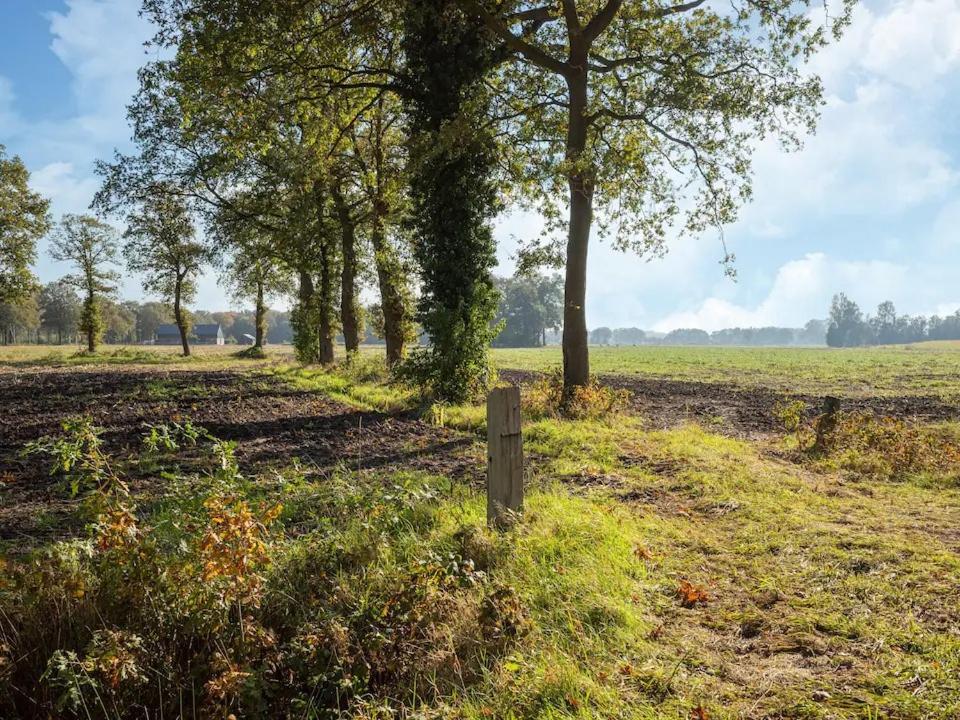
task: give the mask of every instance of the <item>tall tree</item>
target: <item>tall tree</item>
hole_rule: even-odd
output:
[[[112,226],[94,217],[87,215],[65,214],[51,240],[51,255],[55,260],[74,263],[78,273],[64,277],[64,281],[77,288],[83,293],[84,299],[78,326],[80,331],[86,334],[88,352],[95,353],[103,331],[100,301],[101,296],[112,294],[115,290],[115,282],[119,277],[119,273],[107,267],[116,260],[117,246],[117,232]]]
[[[417,317],[430,339],[430,347],[420,351],[411,367],[418,379],[443,401],[462,402],[487,383],[487,350],[494,334],[491,325],[498,303],[491,272],[496,262],[491,220],[497,208],[497,189],[494,179],[496,157],[493,136],[485,122],[487,92],[483,82],[494,61],[493,49],[486,31],[458,7],[455,0],[420,0],[406,3],[405,35],[408,129],[410,137],[410,223],[414,234],[413,245],[422,281]]]
[[[0,145],[0,302],[13,303],[19,298],[26,297],[37,283],[29,268],[36,259],[36,242],[50,230],[49,201],[29,189],[29,173],[19,157],[7,158],[4,146]]]
[[[267,318],[268,312],[267,297],[284,292],[292,284],[289,272],[277,258],[270,235],[253,222],[236,222],[220,226],[221,232],[225,232],[227,245],[231,250],[230,259],[221,278],[230,290],[235,300],[242,303],[254,299],[254,349],[261,352],[266,340],[268,327]]]
[[[710,0],[668,3],[615,0],[561,0],[557,2],[514,0],[455,0],[500,39],[516,62],[506,64],[499,80],[505,116],[523,119],[512,131],[514,163],[533,171],[525,185],[538,199],[553,229],[566,228],[565,250],[554,235],[549,254],[566,259],[563,346],[565,389],[589,382],[586,312],[586,272],[591,229],[616,228],[616,247],[659,253],[683,208],[689,206],[683,228],[694,233],[732,221],[739,204],[750,196],[750,157],[757,140],[774,131],[792,143],[795,129],[813,128],[822,93],[818,78],[801,76],[800,63],[847,23],[853,0],[841,0],[840,15],[819,26],[806,3],[793,0],[735,0],[712,7]],[[566,196],[566,220],[557,199]]]
[[[367,200],[367,224],[381,300],[379,304],[383,320],[383,334],[388,365],[393,366],[405,357],[407,339],[413,334],[412,295],[409,285],[409,271],[402,249],[407,244],[402,239],[399,220],[405,211],[406,167],[405,138],[402,131],[402,114],[398,97],[384,92],[376,97],[352,134],[353,151],[352,158],[361,179],[360,187]],[[387,56],[393,62],[389,50]]]
[[[147,197],[138,209],[127,216],[127,229],[124,234],[125,242],[123,251],[128,268],[143,275],[143,288],[149,293],[158,294],[163,300],[172,304],[174,319],[180,333],[183,355],[190,356],[189,333],[189,314],[185,307],[195,296],[197,275],[209,256],[208,251],[195,237],[195,229],[187,206],[172,193],[159,191]]]

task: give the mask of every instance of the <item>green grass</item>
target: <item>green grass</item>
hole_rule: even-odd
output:
[[[135,671],[115,689],[105,681],[94,629],[121,631],[147,648],[129,655],[168,698],[167,714],[175,718],[180,697],[222,714],[257,715],[256,707],[303,717],[340,703],[355,720],[388,717],[542,720],[562,718],[688,718],[700,707],[712,718],[948,718],[960,713],[960,607],[953,596],[960,583],[960,488],[934,480],[878,481],[816,463],[794,463],[789,440],[750,442],[723,437],[697,425],[650,431],[639,417],[615,414],[598,421],[531,420],[524,424],[528,492],[522,519],[507,533],[486,530],[483,489],[427,474],[379,470],[317,474],[298,464],[243,478],[217,459],[184,465],[175,453],[150,460],[166,479],[165,492],[139,500],[137,545],[104,552],[96,536],[41,547],[0,586],[0,606],[7,630],[0,662],[29,668],[5,677],[33,677],[31,691],[46,703],[64,678],[80,681],[91,717],[114,716],[97,708],[154,699]],[[200,578],[204,541],[230,525],[209,510],[208,499],[242,500],[255,510],[282,503],[283,511],[263,539],[268,561],[243,563],[243,576],[262,579],[262,593],[244,598],[242,614],[216,594],[232,587],[229,577]],[[382,382],[383,368],[369,359],[331,371],[275,366],[250,368],[252,383],[262,372],[365,410],[404,411],[417,403],[414,392]],[[444,424],[476,431],[483,425],[481,407],[444,408]],[[244,687],[210,705],[209,688],[227,683],[224,667],[234,667]],[[684,581],[704,590],[707,602],[685,608],[677,593]],[[78,660],[40,678],[56,650],[76,652]],[[147,381],[145,392],[164,396],[181,391],[168,383]]]
[[[960,396],[960,343],[924,343],[908,346],[844,349],[813,348],[639,347],[594,347],[590,348],[591,370],[598,374],[617,374],[677,380],[713,382],[752,387],[765,387],[777,390],[820,394],[831,393],[851,396],[915,394],[924,395]],[[522,349],[496,349],[491,353],[498,368],[544,371],[560,367],[563,359],[559,347]]]
[[[960,397],[960,342],[931,342],[916,345],[849,349],[806,348],[591,347],[591,370],[598,374],[636,375],[641,377],[731,384],[736,386],[769,388],[777,391],[851,396],[892,395],[929,395],[952,399]],[[266,360],[236,358],[237,346],[195,346],[193,358],[182,358],[175,346],[106,346],[95,356],[89,356],[72,346],[0,346],[0,367],[59,367],[113,365],[150,365],[191,366],[199,363],[227,367],[252,367],[291,363],[292,352],[289,346],[268,346]],[[563,360],[559,346],[546,348],[494,349],[491,356],[500,369],[547,371],[560,367]],[[382,358],[382,347],[364,347],[363,359]]]

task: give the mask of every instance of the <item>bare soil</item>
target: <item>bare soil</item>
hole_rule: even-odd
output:
[[[395,469],[418,470],[476,482],[483,476],[483,459],[474,436],[425,423],[412,416],[357,411],[317,393],[297,389],[277,378],[227,370],[48,370],[0,374],[0,539],[30,538],[54,532],[73,506],[48,473],[41,458],[21,456],[25,444],[59,431],[63,419],[84,414],[105,430],[103,437],[108,453],[123,458],[138,451],[147,425],[189,419],[221,439],[236,441],[238,462],[244,471],[271,465],[286,466],[296,457],[314,473],[327,473],[338,467],[375,472]]]
[[[631,403],[634,410],[657,428],[670,428],[686,422],[697,421],[719,432],[740,437],[754,437],[782,432],[782,425],[773,412],[777,403],[785,399],[804,401],[807,405],[806,416],[811,419],[820,413],[826,396],[783,393],[761,388],[745,388],[727,384],[659,379],[617,375],[602,375],[601,382],[609,387],[628,390],[631,394]],[[960,405],[948,403],[936,397],[920,396],[887,396],[863,398],[842,398],[841,410],[859,411],[923,422],[936,422],[960,420]],[[501,372],[501,378],[514,384],[530,384],[542,375],[534,372],[509,370]]]

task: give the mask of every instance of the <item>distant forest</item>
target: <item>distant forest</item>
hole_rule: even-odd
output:
[[[589,340],[592,345],[607,346],[665,345],[732,346],[815,346],[848,347],[960,339],[960,310],[946,318],[898,315],[892,302],[881,303],[874,315],[865,315],[856,303],[841,292],[832,299],[828,320],[811,319],[801,328],[778,327],[730,328],[711,332],[687,327],[663,333],[632,327],[597,327],[590,331]],[[536,347],[561,343],[563,284],[560,275],[496,279],[500,299],[494,324],[500,330],[493,343],[495,347]],[[56,280],[18,304],[0,303],[0,343],[70,344],[81,341],[82,334],[78,328],[82,303],[73,286]],[[121,301],[101,298],[105,342],[116,344],[152,343],[158,326],[174,322],[170,305],[158,302]],[[220,323],[227,343],[245,344],[255,332],[254,311],[195,311],[191,312],[191,324]],[[378,304],[360,308],[360,332],[365,344],[383,344],[383,318]],[[266,342],[273,344],[292,343],[293,333],[288,312],[268,310]]]
[[[858,305],[843,293],[838,293],[832,300],[825,342],[832,347],[852,347],[874,345],[903,344],[933,340],[960,340],[960,310],[946,317],[934,316],[928,317],[920,316],[898,315],[892,301],[885,301],[879,305],[875,315],[864,315]]]
[[[562,320],[563,282],[559,275],[549,276],[519,277],[497,280],[500,302],[495,322],[502,326],[493,344],[498,347],[531,347],[560,344]],[[597,327],[590,332],[590,343],[594,345],[703,345],[776,346],[822,346],[826,343],[827,322],[823,320],[811,320],[802,328],[773,327],[724,329],[710,333],[699,329],[678,329],[668,333],[653,332],[634,327],[624,328]]]

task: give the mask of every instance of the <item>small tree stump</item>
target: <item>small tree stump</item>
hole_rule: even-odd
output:
[[[837,416],[841,407],[841,402],[839,398],[831,396],[824,397],[823,411],[816,424],[816,438],[814,449],[819,452],[825,451],[830,437],[837,425]]]
[[[487,397],[488,464],[487,477],[487,519],[490,527],[501,528],[509,525],[515,513],[522,510],[523,498],[523,457],[520,410],[520,391],[518,387],[506,387],[493,389]]]

